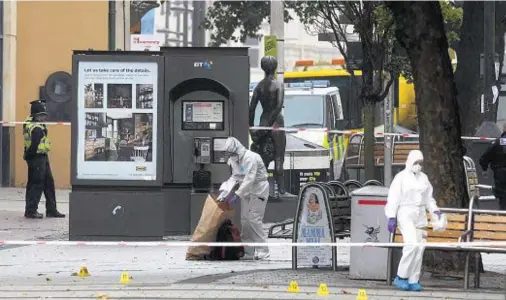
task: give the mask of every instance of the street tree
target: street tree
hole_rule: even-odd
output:
[[[305,25],[308,32],[313,34],[324,33],[329,33],[334,36],[332,44],[338,48],[346,62],[345,66],[352,79],[350,84],[361,87],[359,97],[363,108],[365,139],[365,153],[366,179],[372,179],[374,175],[374,157],[373,153],[374,135],[374,106],[385,99],[395,78],[402,74],[409,80],[411,76],[410,67],[407,58],[402,52],[394,37],[395,24],[389,11],[382,2],[374,1],[357,2],[339,1],[286,1],[284,18],[286,22],[292,21],[294,15]],[[203,26],[211,32],[211,46],[219,46],[230,40],[244,42],[247,37],[253,37],[260,38],[258,32],[262,24],[266,20],[270,21],[270,1],[216,1],[208,11]],[[443,1],[441,3],[446,21],[448,37],[451,41],[459,39],[455,31],[460,27],[462,12]],[[345,29],[348,24],[352,25],[361,42],[361,60],[357,61],[347,50],[349,43]],[[357,70],[363,71],[361,76],[356,75]],[[239,36],[234,35],[239,28]]]
[[[393,20],[381,2],[368,1],[364,3],[343,1],[304,1],[292,2],[286,1],[285,7],[294,11],[300,20],[310,29],[320,32],[331,32],[335,38],[333,43],[340,51],[346,62],[346,68],[356,85],[361,85],[361,91],[359,97],[363,105],[365,141],[365,157],[366,179],[374,179],[374,157],[373,153],[374,135],[374,106],[386,97],[393,82],[400,72],[402,63],[407,61],[391,52],[393,45],[392,30]],[[239,40],[243,41],[249,36],[258,37],[258,31],[263,21],[269,18],[270,3],[263,1],[217,1],[208,12],[203,26],[212,32],[211,37],[213,46],[221,45],[229,40]],[[362,61],[352,61],[347,52],[347,40],[344,25],[341,20],[344,15],[353,26],[361,41]],[[357,82],[356,70],[362,70],[361,83]],[[290,21],[292,18],[289,12],[285,10],[285,21]],[[240,37],[234,36],[236,29],[240,29]],[[391,74],[385,77],[385,71]]]
[[[392,10],[396,25],[396,38],[406,50],[409,58],[415,86],[417,114],[420,131],[420,147],[425,156],[424,166],[430,181],[434,186],[434,196],[440,207],[461,207],[466,205],[468,197],[465,172],[463,165],[464,150],[461,137],[460,119],[457,100],[457,90],[454,81],[454,75],[448,51],[448,42],[445,34],[443,18],[440,6],[435,2],[402,1],[404,2],[387,2],[388,7]],[[436,260],[441,262],[433,266],[438,273],[458,271],[463,266],[461,258],[456,254],[438,253]]]

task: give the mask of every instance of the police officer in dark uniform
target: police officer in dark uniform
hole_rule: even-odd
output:
[[[39,123],[45,121],[47,117],[45,102],[41,100],[31,101],[31,115],[24,121],[29,123],[23,124],[24,150],[24,157],[28,166],[28,179],[26,189],[26,196],[25,217],[38,219],[43,218],[42,214],[38,213],[38,206],[43,192],[46,200],[46,217],[51,218],[63,218],[66,216],[57,211],[54,181],[49,163],[48,154],[51,148],[51,144],[48,135],[47,125]]]
[[[496,139],[490,147],[486,151],[481,157],[479,162],[483,170],[483,171],[487,171],[489,164],[494,173],[494,195],[499,201],[500,210],[506,210],[506,123],[503,127],[503,132],[500,138]]]

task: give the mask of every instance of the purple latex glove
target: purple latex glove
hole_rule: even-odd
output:
[[[397,223],[396,218],[390,218],[388,221],[388,229],[390,233],[394,233],[396,229],[397,225]]]
[[[235,195],[230,199],[229,203],[234,204],[232,203],[236,203],[236,201],[240,198],[236,195]]]
[[[438,216],[438,218],[441,217],[441,213],[442,214],[440,210],[437,210],[432,213]]]

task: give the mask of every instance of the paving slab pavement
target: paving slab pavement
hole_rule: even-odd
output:
[[[224,300],[233,299],[334,299],[356,300],[359,289],[352,289],[328,288],[329,296],[321,296],[317,294],[317,288],[311,287],[300,287],[300,293],[288,293],[285,286],[273,285],[236,285],[232,288],[227,285],[208,285],[182,284],[178,283],[161,287],[157,286],[139,286],[134,284],[114,285],[98,285],[91,287],[80,285],[67,286],[43,285],[37,285],[20,289],[16,287],[2,287],[0,299],[25,298],[45,298],[72,299],[76,298],[83,299],[96,299],[102,297],[106,299],[220,299]],[[504,294],[494,293],[471,293],[457,290],[410,292],[396,291],[377,289],[366,289],[367,295],[369,300],[404,299],[474,299],[501,300],[505,299]]]
[[[67,214],[67,217],[63,219],[54,218],[42,219],[28,219],[24,218],[25,197],[25,190],[21,188],[0,188],[0,240],[50,240],[55,239],[62,240],[68,240],[68,198],[69,190],[57,190],[57,194],[58,208],[62,213]],[[39,212],[45,214],[45,200],[43,196],[39,206]]]
[[[483,289],[463,291],[461,281],[451,281],[427,278],[428,274],[422,279],[428,289],[420,293],[403,293],[386,286],[384,282],[349,280],[346,271],[336,272],[309,269],[291,270],[291,247],[272,247],[271,259],[266,261],[241,261],[231,262],[185,261],[185,248],[180,247],[160,248],[130,247],[48,246],[34,245],[19,247],[0,247],[0,299],[47,297],[65,299],[96,299],[99,293],[106,293],[109,299],[294,299],[322,299],[315,294],[319,283],[324,281],[329,287],[330,294],[327,299],[355,299],[358,288],[366,288],[370,299],[505,299],[501,277],[488,272],[482,275]],[[4,188],[0,190],[0,240],[35,240],[42,239],[68,240],[68,219],[27,220],[22,215],[24,207],[24,189]],[[485,270],[506,273],[506,255],[483,255]],[[57,194],[60,211],[68,214],[68,191],[59,190]],[[338,249],[338,263],[342,268],[349,264],[349,247],[343,246]],[[291,280],[298,280],[302,293],[295,294],[287,293],[286,288]],[[127,285],[119,285],[119,279],[122,271],[128,271],[133,281]],[[92,277],[80,278],[75,276],[81,266],[87,266]],[[188,240],[188,236],[165,237],[169,240]],[[39,207],[44,208],[43,200]],[[276,243],[281,240],[269,240]]]

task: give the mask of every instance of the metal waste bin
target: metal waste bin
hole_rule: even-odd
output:
[[[372,186],[367,186],[351,192],[351,243],[358,243],[374,242],[379,243],[388,243],[390,235],[387,226],[387,221],[384,210],[387,201],[388,191],[388,187]],[[387,280],[388,249],[375,247],[351,247],[350,252],[350,263],[349,274],[351,279],[378,280]]]

